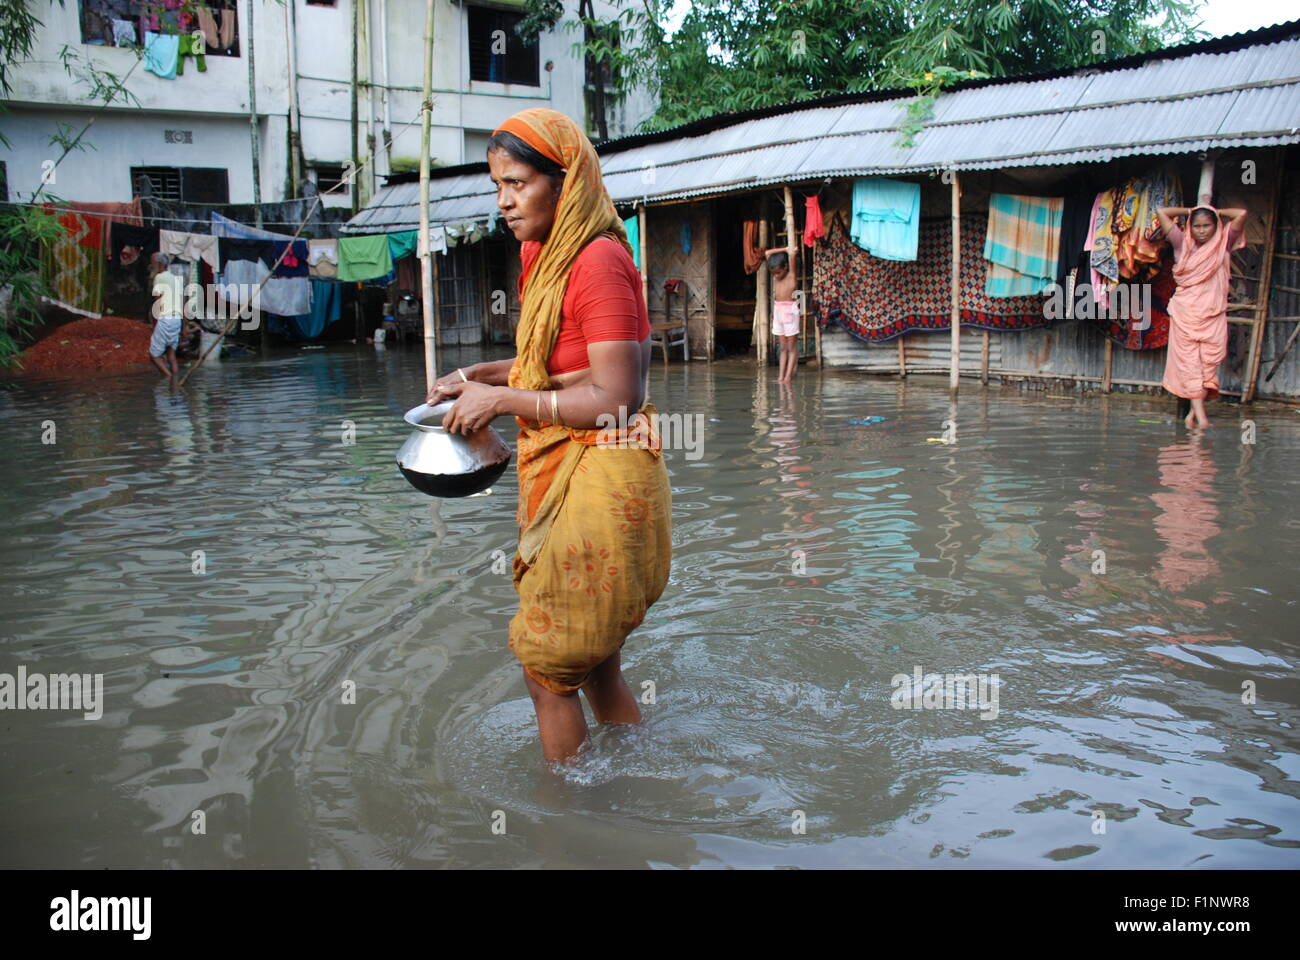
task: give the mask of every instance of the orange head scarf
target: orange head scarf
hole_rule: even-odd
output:
[[[557,339],[563,300],[572,264],[585,244],[602,233],[616,240],[632,255],[625,228],[604,185],[598,157],[591,142],[578,125],[563,113],[547,108],[529,108],[510,117],[496,130],[512,133],[567,170],[551,231],[530,271],[521,304],[521,317],[516,336],[517,359],[509,377],[510,386],[521,389],[546,389],[551,381],[546,366]]]

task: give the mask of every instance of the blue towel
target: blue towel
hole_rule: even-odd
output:
[[[637,214],[623,221],[627,235],[629,243],[632,248],[634,263],[640,270],[639,230],[639,222]]]
[[[175,79],[179,55],[179,36],[174,34],[162,34],[146,31],[143,64],[145,69],[165,79]]]
[[[692,247],[691,226],[689,222],[683,222],[681,227],[680,236],[681,247],[684,254],[690,254]]]
[[[336,282],[324,280],[311,279],[312,299],[310,312],[306,314],[286,317],[287,325],[286,331],[292,338],[310,340],[319,337],[325,329],[341,317],[341,286]]]
[[[880,259],[913,261],[917,259],[920,211],[920,184],[882,178],[859,178],[854,181],[850,235],[856,244]]]

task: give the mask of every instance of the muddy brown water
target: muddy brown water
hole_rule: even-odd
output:
[[[1172,399],[1093,399],[964,383],[955,418],[940,378],[895,379],[803,368],[788,391],[743,361],[652,368],[651,397],[664,414],[682,413],[701,428],[668,452],[675,526],[672,582],[624,648],[625,673],[647,717],[643,728],[597,730],[586,757],[560,777],[542,765],[531,704],[504,636],[517,602],[510,578],[517,482],[513,464],[489,494],[436,502],[412,489],[394,465],[406,410],[424,399],[419,351],[338,346],[203,369],[177,394],[148,373],[68,381],[29,381],[1,394],[0,670],[103,675],[103,717],[67,710],[0,710],[0,865],[76,867],[548,867],[1294,867],[1300,864],[1300,765],[1297,710],[1300,405],[1212,406],[1216,429],[1193,439],[1174,421]],[[502,353],[443,350],[444,369]],[[1242,443],[1242,416],[1253,419],[1254,443]]]

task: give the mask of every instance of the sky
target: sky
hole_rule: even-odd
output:
[[[1199,10],[1204,29],[1216,37],[1242,32],[1298,18],[1295,0],[1206,0]],[[674,32],[689,8],[689,0],[674,0],[668,19],[667,28],[669,33]]]
[[[1272,25],[1300,17],[1294,0],[1208,0],[1199,11],[1205,29],[1213,36],[1222,36]]]

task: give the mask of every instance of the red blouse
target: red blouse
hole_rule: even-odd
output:
[[[586,348],[589,343],[620,340],[642,341],[651,333],[648,312],[641,289],[641,277],[631,257],[620,243],[606,237],[597,237],[581,250],[574,261],[562,303],[561,322],[555,347],[547,362],[548,374],[555,375],[583,369],[590,365]],[[541,250],[541,242],[527,241],[521,244],[522,273],[519,279],[519,294],[522,299],[526,279]]]

